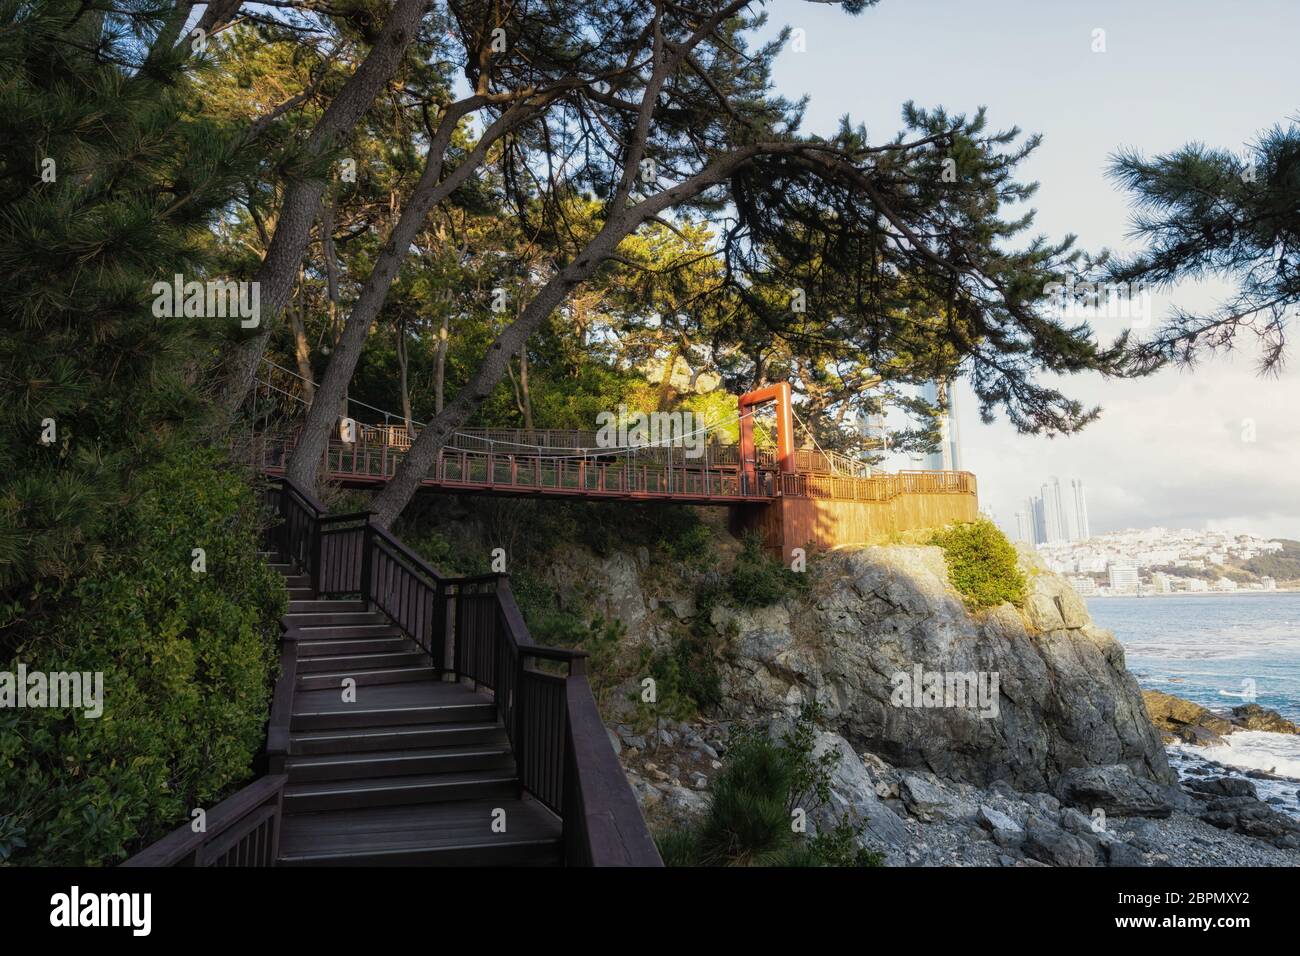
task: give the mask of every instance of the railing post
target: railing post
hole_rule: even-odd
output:
[[[523,698],[525,693],[524,689],[525,655],[520,651],[516,658],[511,719],[512,725],[510,737],[517,768],[518,797],[522,798],[525,790],[526,742],[522,727],[524,715]],[[498,634],[498,640],[505,640],[505,635]],[[499,613],[497,617],[499,627],[501,619]]]
[[[372,555],[374,544],[371,523],[371,514],[367,512],[362,530],[361,546],[362,550],[361,556],[360,597],[366,610],[370,610],[371,598]]]
[[[288,490],[287,484],[281,479],[279,483],[279,509],[281,517],[281,521],[276,533],[278,541],[278,550],[281,560],[290,562],[294,560],[290,550],[291,535],[290,537]]]
[[[321,558],[322,552],[322,535],[321,524],[318,516],[313,515],[311,521],[311,565],[310,576],[314,595],[319,595],[322,578]]]

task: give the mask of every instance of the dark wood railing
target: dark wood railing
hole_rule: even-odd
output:
[[[586,652],[537,645],[531,638],[504,574],[451,578],[441,576],[388,531],[372,523],[369,512],[330,516],[317,500],[283,476],[262,494],[264,508],[277,510],[282,522],[268,533],[268,542],[311,580],[314,594],[335,596],[356,595],[413,639],[447,678],[468,680],[491,692],[514,754],[520,787],[561,817],[565,863],[578,866],[663,865],[602,723],[585,672]],[[297,668],[297,631],[285,632],[267,732],[268,775],[238,792],[211,811],[206,834],[195,834],[185,825],[122,865],[274,865]]]
[[[210,866],[274,866],[277,857],[282,794],[287,778],[282,774],[273,774],[260,778],[207,811],[203,828],[196,831],[193,823],[180,827],[120,865],[131,867]]]

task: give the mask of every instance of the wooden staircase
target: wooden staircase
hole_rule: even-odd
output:
[[[361,601],[316,599],[306,576],[297,575],[289,564],[274,564],[285,574],[291,600],[284,621],[286,640],[297,641],[298,663],[285,771],[278,865],[555,865],[562,862],[562,822],[540,802],[522,793],[510,744],[491,694],[445,679],[426,653],[380,612],[367,610]]]
[[[333,514],[291,479],[280,477],[258,490],[266,519],[264,558],[284,576],[290,598],[267,725],[265,772],[206,811],[206,827],[195,831],[188,819],[125,861],[124,867],[253,867],[371,865],[480,865],[663,866],[603,724],[586,674],[586,652],[538,645],[531,637],[504,574],[450,577],[440,574],[366,513]]]

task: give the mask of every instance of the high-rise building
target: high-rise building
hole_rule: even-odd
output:
[[[941,410],[939,420],[941,437],[939,450],[926,456],[924,467],[928,470],[961,470],[960,446],[955,405],[955,388],[952,382],[930,382],[922,387],[921,396],[930,404]]]
[[[1063,506],[1059,478],[1052,477],[1041,488],[1045,529],[1045,540],[1049,543],[1070,540],[1066,520],[1066,512]]]
[[[1039,494],[1026,499],[1025,510],[1026,539],[1036,544],[1082,541],[1091,536],[1082,480],[1071,478],[1068,490],[1063,489],[1061,480],[1054,476],[1041,486]],[[1019,529],[1019,514],[1017,520]]]
[[[1070,540],[1088,540],[1091,536],[1083,482],[1079,479],[1071,479],[1072,501],[1077,531],[1077,536]]]

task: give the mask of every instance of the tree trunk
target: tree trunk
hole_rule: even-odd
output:
[[[302,275],[300,269],[300,294],[297,307],[289,310],[292,331],[294,339],[294,353],[299,376],[302,380],[302,385],[305,402],[310,407],[314,400],[314,391],[313,372],[310,360],[311,349],[305,326],[305,286],[302,282]]]
[[[426,166],[348,316],[343,331],[318,388],[320,398],[309,411],[298,439],[298,445],[285,470],[291,479],[308,488],[314,480],[316,464],[325,452],[334,420],[329,410],[344,393],[352,377],[373,323],[380,311],[403,260],[432,207],[455,191],[483,161],[489,144],[522,118],[513,106],[488,129],[454,172],[439,182],[444,154],[460,118],[477,106],[478,97],[470,97],[445,111],[426,158]]]
[[[434,371],[434,386],[435,414],[439,414],[443,411],[444,405],[445,375],[446,362],[449,345],[449,313],[444,312],[439,329]]]
[[[341,333],[338,315],[339,277],[340,273],[334,239],[335,223],[335,210],[332,198],[327,196],[322,202],[320,220],[322,256],[325,265],[328,311],[327,326],[331,340],[330,344],[331,350],[336,346]]]
[[[534,426],[529,379],[529,368],[526,342],[519,352],[520,368],[520,390],[522,401],[522,410],[529,439],[533,440]]]
[[[282,201],[274,237],[256,277],[260,298],[260,326],[256,335],[240,344],[229,362],[221,403],[227,414],[233,415],[248,393],[274,328],[291,292],[294,277],[309,242],[310,230],[327,183],[318,179],[300,179],[289,184]],[[399,66],[407,48],[415,36],[429,0],[396,0],[373,48],[327,108],[308,139],[304,152],[306,157],[315,158],[345,139]]]
[[[397,356],[399,364],[399,371],[401,399],[405,429],[408,437],[414,438],[414,432],[412,422],[412,408],[408,383],[409,361],[406,338],[406,325],[405,316],[399,319],[397,330]]]

